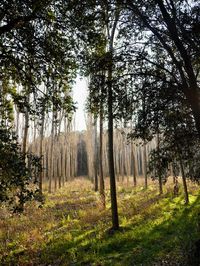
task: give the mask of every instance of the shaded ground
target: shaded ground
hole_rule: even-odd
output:
[[[197,245],[200,238],[199,218],[200,208],[200,199],[197,187],[191,185],[190,192],[190,206],[184,206],[182,196],[173,198],[170,186],[166,188],[164,195],[158,197],[156,186],[152,183],[148,190],[144,190],[141,186],[134,188],[130,185],[119,184],[118,191],[120,223],[122,228],[120,232],[110,235],[107,230],[111,227],[110,203],[107,199],[107,210],[101,210],[99,195],[92,190],[92,185],[88,180],[79,179],[67,184],[65,188],[52,195],[48,195],[44,207],[38,209],[36,205],[32,203],[27,207],[24,215],[11,215],[4,209],[0,209],[0,243],[1,265],[52,265],[97,265],[123,266],[136,265],[199,265]],[[108,200],[110,191],[106,190]]]

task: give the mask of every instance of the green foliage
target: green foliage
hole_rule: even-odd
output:
[[[168,169],[170,160],[169,159],[168,155],[164,149],[158,149],[160,150],[155,150],[151,151],[149,158],[149,163],[148,167],[149,171],[152,175],[152,180],[159,179],[160,176],[161,177],[164,184],[166,182]]]
[[[76,48],[75,38],[71,25],[71,20],[67,3],[63,6],[62,1],[27,1],[23,4],[19,1],[12,0],[9,4],[3,0],[1,6],[2,17],[0,16],[1,25],[0,30],[1,39],[0,46],[2,59],[0,64],[1,74],[1,81],[5,82],[4,89],[6,86],[6,93],[10,96],[9,100],[17,106],[19,112],[23,113],[27,112],[32,120],[39,116],[48,110],[49,111],[54,108],[63,109],[65,116],[71,115],[75,108],[70,93],[72,82],[76,76],[77,64],[75,60]],[[9,107],[0,98],[0,102],[8,111]]]
[[[28,157],[29,168],[27,168],[25,160],[26,155],[21,152],[19,144],[17,143],[17,139],[13,132],[2,126],[1,125],[0,132],[0,202],[8,204],[8,207],[15,212],[19,212],[23,211],[24,206],[25,202],[36,198],[39,193],[37,187],[37,179],[32,178],[37,176],[41,170],[40,160],[34,156],[29,154]]]

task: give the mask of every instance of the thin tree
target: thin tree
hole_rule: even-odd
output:
[[[101,94],[100,103],[100,107],[99,124],[99,190],[101,201],[101,203],[104,210],[106,206],[105,197],[105,186],[104,181],[103,164],[103,98]]]

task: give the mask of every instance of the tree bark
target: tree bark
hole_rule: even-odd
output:
[[[93,160],[94,172],[94,190],[97,191],[98,191],[98,164],[99,166],[98,161],[98,151],[97,136],[97,120],[95,117],[94,122],[94,148],[93,146],[94,150],[94,156]]]
[[[103,102],[102,102],[103,100],[101,96],[100,110],[100,114],[99,131],[100,129],[99,136],[99,190],[101,201],[101,203],[104,210],[106,206],[105,199],[105,190],[104,192],[105,186],[104,182],[103,167]]]
[[[22,152],[25,154],[27,150],[27,141],[28,137],[29,121],[29,113],[27,108],[26,107],[25,114],[25,118],[24,116],[25,120],[24,130],[23,145]]]
[[[54,171],[54,156],[53,158],[54,152],[54,114],[53,112],[52,122],[51,137],[50,155],[50,160],[49,169],[50,167],[49,176],[49,183],[48,192],[51,193],[52,191],[52,182]]]
[[[179,157],[180,166],[182,178],[183,184],[184,194],[185,202],[186,206],[189,202],[189,199],[187,185],[185,173],[183,163],[181,158]]]
[[[133,151],[133,142],[131,142],[131,150],[132,156],[133,170],[133,183],[135,188],[137,185],[137,165],[136,158],[137,154],[135,157],[135,147]]]
[[[144,179],[145,183],[144,186],[145,184],[145,188],[146,190],[148,186],[147,173],[147,160],[146,147],[146,143],[144,143],[143,150],[143,167]]]
[[[43,176],[44,160],[42,156],[43,156],[43,146],[44,130],[44,126],[45,114],[43,111],[41,122],[40,138],[40,149],[39,156],[41,159],[41,163],[42,167],[39,178],[39,190],[40,194],[42,194],[42,190]]]
[[[190,106],[191,107],[194,118],[195,123],[199,138],[200,138],[200,90],[199,88],[195,88],[197,89],[194,89],[186,91],[185,92],[187,98]]]
[[[157,146],[158,158],[159,162],[158,160],[159,175],[158,177],[159,181],[159,194],[162,195],[163,193],[162,178],[160,171],[160,166],[161,168],[160,163],[160,154],[159,156],[160,150],[160,137],[158,132],[157,135]]]
[[[111,79],[112,81],[112,67],[110,67],[109,72],[108,92],[108,136],[109,144],[108,142],[109,148],[109,156],[108,154],[109,159],[109,163],[110,183],[111,200],[112,218],[112,226],[114,230],[118,230],[119,229],[118,212],[117,203],[116,188],[116,184],[114,167],[113,148],[113,112],[112,107],[113,103],[112,86]]]
[[[114,230],[118,230],[119,228],[118,212],[117,201],[116,188],[115,169],[114,165],[113,142],[113,51],[114,37],[116,30],[117,25],[119,18],[120,12],[119,5],[118,1],[115,5],[115,10],[113,16],[114,17],[109,18],[109,7],[108,3],[104,3],[108,5],[104,8],[105,22],[105,26],[107,30],[107,57],[108,61],[107,72],[107,94],[108,116],[108,160],[110,180],[110,189],[111,200],[112,222],[112,229]]]

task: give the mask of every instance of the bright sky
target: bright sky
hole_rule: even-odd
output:
[[[85,105],[88,92],[87,91],[87,83],[86,79],[80,79],[80,77],[77,77],[76,82],[76,83],[73,88],[73,98],[76,103],[77,111],[76,109],[75,122],[75,129],[81,131],[81,130],[85,130],[86,128],[84,112]]]

